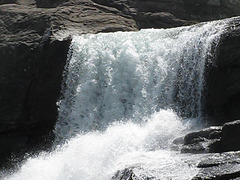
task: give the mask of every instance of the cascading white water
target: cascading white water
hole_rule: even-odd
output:
[[[52,153],[43,153],[37,157],[29,158],[18,172],[2,175],[2,179],[7,180],[108,180],[117,178],[118,171],[127,168],[131,168],[135,175],[133,179],[140,180],[148,178],[166,180],[164,179],[186,180],[190,179],[197,173],[196,164],[202,155],[185,155],[169,149],[173,139],[183,135],[188,130],[188,126],[183,122],[182,117],[193,117],[197,118],[201,116],[201,105],[204,80],[204,70],[206,61],[210,59],[221,34],[224,30],[228,21],[216,21],[194,26],[170,29],[150,30],[142,30],[138,32],[123,32],[78,36],[73,39],[69,53],[69,62],[65,74],[65,84],[63,88],[63,97],[59,104],[59,120],[56,126],[56,143],[62,143]]]
[[[70,60],[67,72],[66,85],[63,98],[61,102],[59,111],[60,119],[56,126],[56,133],[58,138],[65,139],[68,134],[70,138],[81,131],[98,130],[104,129],[109,123],[117,121],[127,121],[130,119],[135,122],[140,123],[145,119],[161,109],[172,109],[180,115],[187,117],[192,117],[196,118],[201,116],[201,105],[205,64],[207,60],[211,58],[213,52],[224,26],[224,22],[212,22],[197,26],[158,30],[154,29],[142,30],[139,32],[129,32],[105,33],[94,35],[84,35],[76,37],[72,41],[69,60]]]

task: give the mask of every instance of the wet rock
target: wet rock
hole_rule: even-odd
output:
[[[195,154],[202,153],[206,152],[206,147],[203,147],[205,146],[201,143],[197,143],[193,144],[185,145],[181,148],[181,153],[190,153]]]
[[[190,134],[185,135],[182,147],[179,139],[174,140],[173,143],[179,147],[180,147],[182,153],[205,153],[203,152],[214,153],[232,151],[236,151],[240,150],[240,145],[239,141],[240,137],[240,120],[239,120],[231,122],[227,123],[226,123],[222,126],[213,127],[207,128],[199,131],[188,133]],[[174,146],[173,150],[174,149],[178,149]]]
[[[207,72],[206,80],[207,84],[207,90],[205,94],[206,104],[205,108],[207,116],[212,117],[214,123],[219,124],[223,124],[226,122],[232,121],[240,118],[240,23],[239,18],[236,18],[237,21],[234,21],[229,27],[223,35],[220,41],[216,54],[215,61],[208,65]]]
[[[240,120],[236,120],[238,121],[228,122],[230,123],[225,123],[222,130],[221,145],[222,152],[223,151],[233,151],[240,150]]]
[[[174,139],[172,143],[176,145],[179,145],[184,144],[184,137],[185,136]]]
[[[238,151],[239,152],[234,152],[219,154],[215,154],[209,157],[209,156],[198,164],[198,168],[201,168],[199,172],[193,179],[194,180],[202,180],[206,179],[223,180],[237,179],[240,178],[240,152]]]
[[[222,152],[221,146],[221,142],[220,139],[217,139],[212,141],[208,144],[207,151],[207,152],[212,153]]]
[[[133,180],[137,179],[146,180],[159,180],[153,177],[148,176],[143,174],[140,175],[140,178],[138,173],[138,177],[134,172],[135,169],[139,169],[141,167],[128,167],[130,168],[126,168],[122,170],[117,171],[115,175],[110,179],[115,180]],[[143,168],[142,170],[144,171]]]
[[[211,127],[201,130],[187,134],[184,138],[184,142],[182,147],[181,148],[181,153],[192,153],[196,154],[197,153],[216,152],[221,152],[220,141],[222,128],[221,126],[217,126],[215,127]]]
[[[206,139],[205,139],[200,142],[199,142],[192,144],[184,145],[179,149],[181,149],[181,153],[190,153],[194,154],[203,153],[211,153],[222,152],[221,148],[221,144],[219,139],[210,140]]]
[[[171,150],[176,151],[180,151],[182,146],[183,146],[184,142],[184,137],[181,137],[174,139],[172,143],[171,144],[171,148],[170,146]]]
[[[133,180],[134,176],[135,176],[132,169],[125,169],[121,171],[118,171],[112,178],[112,180]]]
[[[184,137],[184,144],[186,145],[200,142],[205,140],[206,139],[219,139],[221,136],[222,127],[221,126],[218,126],[214,127],[210,127],[199,131],[193,132],[192,132],[188,134]]]

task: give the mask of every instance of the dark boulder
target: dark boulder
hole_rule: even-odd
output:
[[[190,134],[185,135],[183,144],[181,148],[181,153],[193,153],[195,154],[200,153],[204,153],[211,152],[209,153],[216,152],[221,152],[220,141],[221,136],[222,132],[222,127],[220,126],[216,127],[212,127],[197,131],[189,133]]]
[[[232,121],[240,118],[240,17],[234,19],[234,21],[230,22],[230,26],[222,36],[218,45],[216,57],[214,62],[208,65],[206,78],[207,86],[205,96],[206,104],[205,108],[206,112],[205,112],[211,119],[215,119],[215,123],[219,124],[223,124],[228,121]]]
[[[240,120],[236,121],[224,124],[222,131],[221,143],[221,147],[222,151],[233,151],[240,150]]]
[[[196,143],[203,141],[205,140],[203,139],[220,139],[221,135],[222,128],[221,126],[217,126],[215,127],[211,127],[194,132],[192,132],[188,134],[184,137],[184,144],[186,145]]]

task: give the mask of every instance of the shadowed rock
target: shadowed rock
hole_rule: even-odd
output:
[[[206,105],[205,107],[206,113],[215,124],[222,124],[228,121],[232,121],[240,118],[240,23],[239,18],[235,18],[237,19],[229,27],[223,35],[220,41],[217,51],[216,57],[214,62],[208,65],[208,70],[206,74],[206,78],[207,86],[205,95]]]
[[[236,121],[224,124],[222,131],[221,143],[221,147],[222,151],[233,151],[240,150],[240,120]]]

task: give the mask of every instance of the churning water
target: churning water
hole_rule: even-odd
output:
[[[4,180],[103,180],[118,179],[123,171],[127,169],[135,174],[134,179],[143,180],[149,178],[162,180],[167,179],[186,180],[190,179],[197,173],[196,164],[202,155],[186,155],[170,150],[171,142],[177,137],[184,135],[188,129],[188,123],[184,123],[184,118],[200,118],[202,114],[202,91],[204,87],[204,70],[207,62],[212,59],[221,34],[224,31],[227,21],[216,21],[193,26],[170,29],[150,29],[137,32],[126,32],[91,34],[74,37],[69,52],[68,65],[64,74],[65,80],[63,87],[63,96],[59,103],[59,119],[55,127],[56,140],[55,144],[58,144],[53,152],[42,154],[37,157],[29,158],[19,171],[9,175],[5,175]]]

